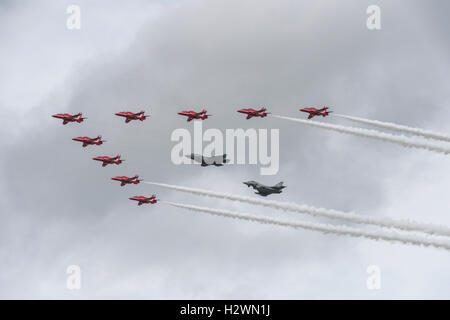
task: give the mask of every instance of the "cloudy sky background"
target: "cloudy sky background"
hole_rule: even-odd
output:
[[[375,216],[409,219],[450,225],[448,194],[450,187],[450,157],[371,140],[340,134],[272,118],[246,120],[235,111],[242,106],[266,106],[275,114],[299,117],[299,106],[328,105],[340,113],[449,132],[450,79],[448,1],[397,1],[219,1],[51,1],[0,1],[0,135],[1,150],[0,211],[0,298],[212,298],[315,299],[450,298],[449,254],[445,251],[266,226],[188,212],[161,204],[138,207],[128,200],[128,196],[157,194],[161,199],[267,215],[312,220],[304,217],[246,205],[185,195],[143,184],[121,188],[109,177],[139,173],[146,180],[253,195],[241,181],[256,180],[270,185],[283,180],[289,188],[271,198]],[[228,166],[217,168],[173,165],[170,159],[172,130],[193,127],[175,113],[188,106],[197,109],[206,107],[213,116],[203,123],[205,128],[280,128],[280,170],[276,176],[259,176],[259,166]],[[112,115],[115,111],[147,109],[151,116],[146,122],[126,124]],[[66,288],[66,268],[73,263],[82,267],[82,290],[72,292]],[[370,32],[366,27],[366,7],[372,3],[381,6],[382,30]],[[89,118],[85,123],[63,126],[49,115],[62,112],[82,112]],[[81,9],[81,30],[70,31],[66,29],[67,5],[76,3]],[[108,141],[103,146],[82,148],[70,139],[76,136],[100,134]],[[381,267],[381,290],[366,289],[366,267],[373,264]],[[121,153],[126,160],[123,165],[102,168],[91,157]],[[355,125],[340,119],[330,117],[318,121]]]

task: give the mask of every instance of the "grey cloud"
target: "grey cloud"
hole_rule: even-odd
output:
[[[411,199],[393,197],[391,192],[420,194],[422,186],[409,183],[407,177],[420,183],[419,170],[430,174],[444,166],[445,158],[365,139],[343,136],[269,118],[247,121],[235,112],[241,106],[265,105],[273,113],[299,117],[297,109],[305,105],[329,105],[340,113],[433,128],[449,115],[444,101],[450,101],[448,94],[448,42],[444,36],[448,23],[445,17],[434,22],[437,4],[422,5],[415,1],[381,2],[383,30],[372,33],[365,28],[365,10],[369,2],[356,1],[340,4],[328,1],[186,1],[164,7],[159,18],[144,25],[126,51],[103,53],[78,66],[63,84],[28,112],[19,134],[12,140],[4,142],[1,164],[3,172],[0,258],[2,270],[0,297],[77,298],[348,298],[448,297],[448,293],[438,287],[448,280],[438,265],[450,264],[443,252],[282,229],[196,215],[160,205],[139,208],[127,199],[131,195],[157,193],[159,198],[268,215],[277,214],[270,210],[178,194],[144,185],[121,188],[108,179],[113,175],[139,173],[144,179],[232,192],[252,193],[240,182],[250,179],[272,184],[283,179],[288,187],[277,199],[375,215],[383,214]],[[175,128],[192,126],[175,113],[187,106],[208,109],[214,116],[204,122],[204,128],[280,128],[281,167],[277,176],[259,178],[257,166],[225,166],[221,168],[175,166],[170,161],[170,134]],[[375,294],[365,288],[366,266],[378,262],[386,276],[384,290]],[[65,267],[75,263],[83,268],[83,290],[73,293],[65,288]],[[84,124],[63,126],[48,116],[63,111],[84,112],[89,119]],[[112,114],[118,110],[149,110],[151,117],[142,123],[125,124]],[[121,153],[127,161],[122,166],[102,168],[91,160],[92,156]],[[75,136],[102,134],[108,142],[99,147],[82,148],[70,139]],[[402,276],[405,260],[410,262],[418,281],[412,285]],[[420,201],[433,204],[433,210],[445,212],[445,200],[433,198]],[[399,217],[428,220],[423,212],[398,212]],[[331,117],[319,121],[345,122]],[[440,221],[450,223],[445,217],[437,216]],[[441,277],[430,275],[434,269]]]

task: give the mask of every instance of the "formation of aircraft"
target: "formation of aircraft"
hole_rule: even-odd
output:
[[[140,180],[138,175],[136,175],[132,177],[123,176],[119,176],[111,178],[112,180],[119,181],[121,182],[120,186],[124,186],[127,184],[139,184],[141,180]]]
[[[103,140],[101,140],[102,138],[102,136],[100,135],[95,138],[91,138],[86,136],[84,137],[77,137],[72,139],[72,140],[80,142],[82,142],[82,146],[85,147],[89,145],[100,145],[107,141]]]
[[[147,203],[153,204],[158,203],[156,202],[160,199],[156,199],[156,195],[154,193],[152,196],[148,197],[142,196],[138,196],[130,197],[129,199],[131,200],[138,201],[138,206],[140,206],[143,204],[149,204]]]
[[[193,153],[188,156],[185,156],[201,164],[203,167],[211,165],[216,166],[222,166],[230,161],[227,159],[226,158],[226,154],[225,154],[218,156],[212,156],[210,157],[202,155],[198,155]]]
[[[65,125],[70,122],[76,122],[80,123],[84,121],[84,119],[88,119],[82,117],[82,113],[78,113],[73,115],[65,113],[66,114],[58,114],[52,115],[52,117],[63,120],[63,125]]]
[[[114,164],[118,165],[125,161],[123,158],[122,160],[120,155],[118,155],[114,157],[104,156],[100,156],[92,158],[94,160],[103,162],[102,163],[102,167],[104,167],[108,165],[109,164]]]
[[[329,108],[328,107],[324,107],[320,109],[314,108],[315,107],[311,107],[309,108],[305,108],[299,109],[299,111],[309,113],[308,118],[309,119],[310,119],[316,116],[322,116],[324,117],[329,115],[333,111],[328,111]]]
[[[252,187],[255,191],[256,189],[258,191],[254,194],[257,194],[265,197],[273,193],[280,194],[282,191],[286,186],[283,185],[283,182],[279,182],[279,183],[273,186],[267,186],[259,183],[255,181],[249,181],[245,182],[242,183],[246,184],[248,187]]]
[[[270,114],[264,106],[259,109],[249,108],[240,109],[236,111],[247,115],[246,119],[250,119],[254,117],[259,117],[263,118]],[[126,118],[124,122],[128,123],[133,120],[138,120],[142,121],[146,119],[150,115],[145,115],[145,111],[142,110],[136,113],[125,111],[115,113],[115,115]],[[186,116],[188,122],[196,119],[203,120],[208,119],[211,115],[207,114],[207,112],[204,108],[202,111],[198,112],[191,110],[178,112],[179,115]],[[333,111],[328,111],[329,107],[324,107],[319,109],[314,107],[300,108],[299,111],[304,112],[309,114],[307,119],[310,119],[316,116],[327,116]],[[82,117],[82,113],[78,113],[73,115],[69,114],[56,114],[51,116],[55,118],[62,119],[64,125],[70,122],[76,122],[81,123],[86,117]]]
[[[72,139],[73,141],[81,142],[83,147],[90,145],[101,145],[106,140],[102,140],[102,136],[100,135],[94,138],[86,136],[77,137]],[[132,120],[138,120],[143,121],[149,116],[144,114],[144,110],[136,113],[130,112],[119,112],[114,114],[118,116],[125,117],[126,124]],[[62,119],[64,125],[70,122],[75,122],[82,123],[85,118],[82,117],[82,113],[72,115],[70,114],[56,114],[51,116],[55,118]],[[124,160],[118,155],[114,157],[104,156],[98,156],[91,159],[102,162],[102,168],[110,164],[120,165]],[[127,184],[139,184],[141,180],[138,175],[132,176],[134,177],[120,176],[111,178],[112,180],[119,181],[121,186],[125,186]],[[151,197],[138,196],[132,197],[129,199],[138,201],[139,206],[145,203],[149,203],[153,204],[157,202],[156,195],[152,195]]]
[[[208,115],[206,110],[204,108],[203,110],[199,112],[191,111],[182,111],[177,113],[180,115],[185,116],[187,117],[187,121],[189,122],[195,119],[199,119],[203,120],[208,119],[209,116],[212,116],[210,115]]]
[[[125,123],[128,123],[133,120],[137,120],[144,121],[150,115],[144,115],[145,111],[142,111],[142,110],[136,113],[135,113],[127,111],[124,111],[116,113],[114,114],[121,117],[125,117]]]
[[[225,154],[217,156],[210,157],[193,153],[187,156],[187,157],[201,164],[202,167],[213,165],[214,166],[222,166],[229,162]],[[242,182],[255,190],[257,194],[265,197],[271,194],[280,194],[285,187],[282,182],[272,186],[267,186],[254,181]],[[255,117],[265,118],[269,113],[264,106],[259,109],[248,108],[236,110],[238,112],[247,115],[246,120]],[[87,118],[83,117],[81,112],[73,115],[67,113],[55,114],[52,117],[63,120],[63,125],[72,122],[82,123]],[[178,112],[179,115],[186,116],[188,122],[195,120],[206,120],[210,116],[205,109],[199,112],[190,110]],[[115,116],[125,117],[125,124],[133,120],[138,120],[143,121],[150,115],[145,115],[145,111],[140,111],[136,113],[125,111],[116,113]],[[324,107],[320,109],[312,107],[299,109],[299,111],[308,113],[308,119],[318,116],[327,116],[333,111],[328,111],[329,107]],[[87,136],[75,137],[71,140],[81,142],[83,147],[90,145],[100,145],[105,142],[100,135],[94,138],[91,138]],[[120,165],[124,160],[118,155],[114,157],[104,156],[98,156],[91,159],[102,162],[102,167],[112,164]],[[119,181],[121,186],[129,184],[139,184],[141,180],[138,175],[132,177],[120,176],[111,178],[112,180]],[[138,201],[138,205],[150,203],[152,204],[157,203],[156,194],[149,197],[141,196],[129,197],[130,200]]]
[[[266,108],[262,107],[260,110],[252,109],[254,108],[242,109],[241,109],[236,112],[242,113],[247,115],[246,120],[250,119],[253,117],[259,117],[263,118],[267,116],[270,113],[266,112]]]

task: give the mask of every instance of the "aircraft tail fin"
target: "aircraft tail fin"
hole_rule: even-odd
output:
[[[265,117],[269,114],[271,113],[266,111],[268,110],[264,107],[263,107],[258,111],[261,112],[261,117]]]
[[[118,154],[116,157],[116,162],[114,163],[119,164],[120,164],[124,161],[126,160],[122,159],[121,160],[121,155]]]
[[[222,159],[223,163],[227,163],[231,161],[228,159],[227,158],[227,154],[223,154],[222,158],[223,160]]]
[[[328,111],[329,107],[325,107],[325,106],[320,110],[324,112],[323,113],[322,115],[325,117],[327,115],[328,115],[334,111],[329,111],[329,109]]]

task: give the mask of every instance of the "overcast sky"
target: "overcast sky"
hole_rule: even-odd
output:
[[[281,1],[256,0],[172,1],[4,1],[0,1],[0,144],[0,298],[193,298],[374,299],[397,298],[450,298],[450,255],[442,250],[315,233],[203,215],[159,204],[138,207],[126,198],[156,193],[160,199],[230,210],[313,221],[307,217],[224,201],[182,194],[142,184],[120,188],[111,176],[138,174],[148,180],[253,196],[253,191],[241,183],[250,179],[271,185],[283,180],[287,187],[282,194],[270,198],[367,215],[416,220],[449,226],[450,157],[363,138],[343,135],[273,118],[247,120],[235,111],[241,107],[265,106],[274,114],[299,117],[299,107],[328,105],[338,113],[404,124],[449,133],[450,106],[450,54],[448,1]],[[202,123],[205,129],[261,128],[280,129],[280,170],[275,176],[260,176],[258,165],[232,165],[221,167],[177,166],[170,161],[172,131],[193,126],[175,113],[187,108],[206,109],[214,116]],[[381,7],[381,30],[371,31],[366,28],[366,8],[373,3]],[[81,30],[66,29],[66,7],[72,3],[81,7]],[[125,124],[113,112],[146,110],[152,116],[143,122]],[[81,290],[66,289],[67,266],[81,266]],[[376,264],[381,270],[381,290],[367,290],[367,266]],[[51,114],[83,112],[88,118],[84,123],[63,125]],[[103,168],[90,158],[120,153],[126,160],[122,165]],[[107,141],[104,145],[82,148],[72,137],[102,134]],[[355,125],[331,116],[317,121]]]

